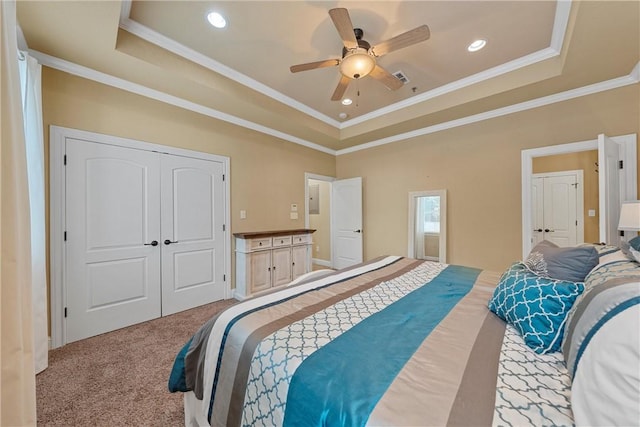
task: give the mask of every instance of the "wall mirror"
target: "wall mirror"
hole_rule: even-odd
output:
[[[446,263],[446,190],[432,190],[428,191],[409,192],[409,223],[408,256],[413,258],[430,260]]]

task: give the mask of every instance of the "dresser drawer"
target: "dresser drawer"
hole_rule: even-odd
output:
[[[270,238],[264,238],[252,239],[251,238],[249,247],[251,251],[252,250],[267,248],[271,248],[272,246],[272,238],[268,237]]]
[[[311,235],[309,234],[301,234],[299,235],[294,235],[292,244],[294,245],[303,244],[310,244],[311,242]]]
[[[275,247],[286,246],[290,246],[292,242],[292,236],[278,236],[272,238],[272,246]]]

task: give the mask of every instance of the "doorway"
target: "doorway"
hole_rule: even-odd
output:
[[[606,178],[610,174],[603,174],[601,168],[598,169],[599,187],[599,226],[598,241],[607,242],[607,234],[612,234],[607,231],[617,226],[618,219],[614,214],[610,214],[606,205],[612,205],[603,202],[610,199],[606,195],[614,192],[620,201],[637,199],[637,134],[630,134],[608,138],[604,135],[599,135],[598,139],[524,150],[521,152],[522,178],[522,256],[526,259],[534,243],[533,233],[532,194],[533,162],[535,158],[546,156],[580,152],[594,150],[598,150],[599,164],[604,162],[599,159],[604,155],[603,142],[615,142],[619,148],[618,154],[624,166],[615,176],[619,178],[617,188],[613,189]]]
[[[313,234],[312,257],[312,266],[317,269],[319,267],[332,268],[332,254],[331,250],[332,246],[331,211],[331,184],[335,178],[306,174],[305,180],[306,196],[305,223],[307,228],[316,230]]]
[[[356,177],[338,180],[332,177],[305,173],[305,227],[315,229],[312,248],[312,265],[316,268],[324,267],[338,269],[350,267],[363,261],[363,235],[362,192],[363,186],[361,177]],[[315,195],[316,200],[311,200],[311,195]]]

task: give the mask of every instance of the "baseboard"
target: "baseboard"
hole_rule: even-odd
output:
[[[313,258],[312,260],[312,264],[314,264],[329,268],[332,268],[331,261]]]

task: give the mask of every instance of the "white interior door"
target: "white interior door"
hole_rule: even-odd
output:
[[[598,137],[598,160],[599,182],[599,203],[600,215],[599,219],[600,237],[600,241],[612,245],[618,245],[619,241],[619,234],[617,228],[621,199],[621,177],[619,163],[621,159],[620,147],[618,143],[605,135],[601,133]]]
[[[223,164],[219,162],[169,155],[161,155],[161,180],[162,196],[161,205],[162,227],[162,315],[172,314],[183,310],[223,299],[225,294],[224,273],[224,213]]]
[[[331,210],[332,214],[332,236],[333,248],[332,253],[333,267],[339,269],[354,265],[363,261],[362,198],[362,177],[333,181],[332,188]]]
[[[577,229],[578,225],[577,216],[577,181],[575,175],[562,175],[560,176],[553,176],[544,178],[544,227],[543,229],[544,239],[551,241],[561,247],[574,246],[578,243],[584,243],[577,241]]]
[[[67,164],[66,169],[66,244],[67,256],[66,307],[66,341],[70,342],[155,318],[160,317],[160,244],[160,230],[159,158],[157,153],[133,149],[128,149],[67,138],[66,146]]]

